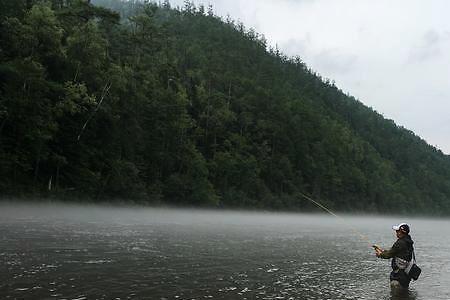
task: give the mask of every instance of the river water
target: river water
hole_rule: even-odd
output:
[[[266,299],[450,299],[450,221],[444,220],[364,216],[343,216],[345,222],[331,216],[298,214],[201,211],[146,208],[119,208],[54,204],[14,205],[3,203],[0,208],[0,299]],[[412,283],[408,293],[392,294],[388,285],[389,261],[376,258],[369,244],[349,228],[349,224],[381,246],[388,247],[396,240],[390,226],[404,221],[410,222],[418,263],[423,271],[419,280]]]

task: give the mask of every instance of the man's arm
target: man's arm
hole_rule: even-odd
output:
[[[394,248],[392,248],[388,250],[383,250],[382,252],[378,254],[378,257],[385,259],[389,259],[395,257],[397,252],[396,252]]]
[[[400,245],[397,240],[397,242],[395,242],[391,249],[387,250],[383,250],[379,252],[377,252],[377,257],[379,257],[385,259],[389,259],[395,257],[400,251]]]

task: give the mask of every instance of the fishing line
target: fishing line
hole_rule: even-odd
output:
[[[313,203],[317,206],[324,210],[333,216],[340,220],[344,223],[356,234],[363,240],[370,244],[371,247],[373,247],[373,245],[367,236],[363,234],[359,231],[353,226],[349,223],[343,218],[336,214],[326,207],[320,203],[316,201],[310,197],[302,193],[299,193],[301,196]]]

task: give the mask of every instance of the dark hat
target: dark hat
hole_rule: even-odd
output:
[[[397,231],[399,230],[407,234],[409,234],[410,230],[410,228],[408,224],[404,223],[400,223],[399,225],[394,225],[392,228]]]

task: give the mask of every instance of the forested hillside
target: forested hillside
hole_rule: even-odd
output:
[[[300,194],[306,194],[337,210],[399,213],[409,211],[440,214],[450,214],[450,158],[409,131],[384,118],[312,71],[297,57],[287,57],[275,49],[270,49],[262,36],[238,23],[215,16],[211,8],[197,7],[188,3],[181,9],[173,9],[168,2],[160,5],[110,0],[85,1],[81,0],[9,0],[0,2],[0,193],[4,196],[33,196],[96,201],[126,199],[147,203],[164,203],[180,205],[290,209],[310,209],[311,205]]]

